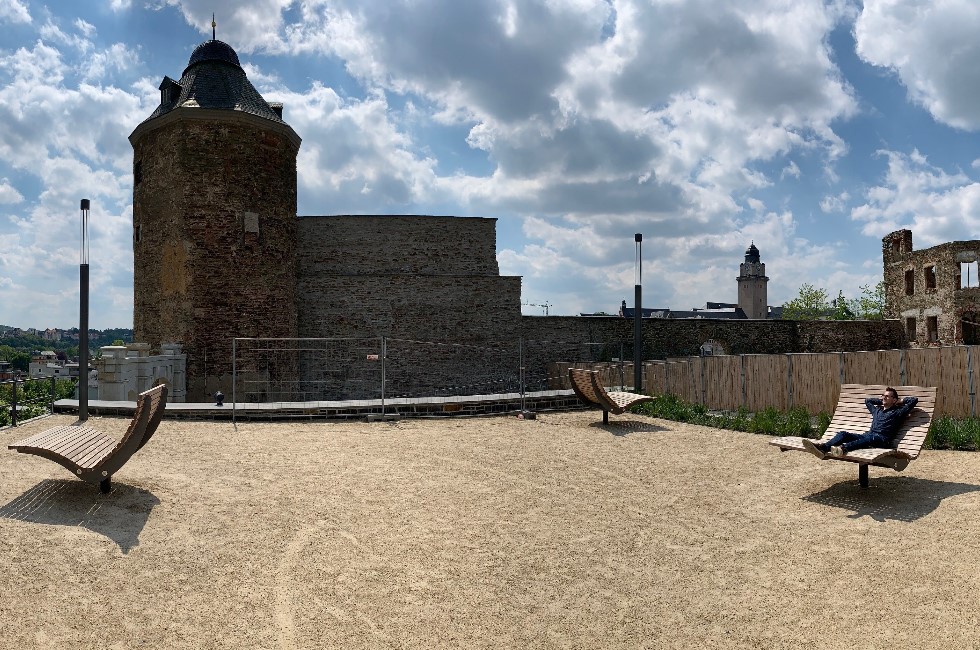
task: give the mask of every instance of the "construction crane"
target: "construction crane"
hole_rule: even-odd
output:
[[[546,301],[545,303],[541,304],[532,303],[528,302],[523,302],[522,305],[524,306],[541,307],[543,310],[543,315],[548,316],[549,314],[549,310],[552,305]]]

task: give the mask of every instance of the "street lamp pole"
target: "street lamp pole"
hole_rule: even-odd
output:
[[[79,375],[78,394],[79,402],[78,419],[85,422],[88,418],[88,402],[89,332],[89,261],[88,226],[90,203],[89,199],[81,199],[81,213],[80,297],[79,350]]]
[[[635,299],[634,322],[634,392],[642,392],[642,347],[643,343],[642,328],[642,259],[641,250],[642,234],[636,232],[635,237]]]

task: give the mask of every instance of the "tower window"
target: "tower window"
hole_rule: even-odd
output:
[[[917,326],[916,319],[915,317],[907,317],[906,320],[906,328],[907,336],[909,341],[917,341],[917,334],[916,330]]]
[[[138,244],[141,240],[141,224],[136,224],[134,227],[134,242]]]
[[[142,160],[135,162],[134,167],[134,187],[140,184],[142,180],[143,175],[142,166]]]
[[[925,289],[936,289],[936,271],[934,265],[924,267],[925,285]]]
[[[934,342],[938,341],[938,316],[929,316],[927,319],[927,340],[930,342]]]
[[[914,295],[914,269],[910,269],[905,271],[905,295]]]

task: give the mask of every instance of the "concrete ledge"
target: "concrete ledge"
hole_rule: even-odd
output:
[[[168,403],[164,414],[165,418],[267,420],[285,418],[360,419],[375,417],[450,417],[473,416],[513,413],[531,413],[544,410],[570,410],[586,408],[570,389],[524,393],[523,400],[519,393],[419,398],[398,398],[385,400],[383,409],[381,400],[320,401],[312,402],[226,403],[221,408],[212,403]],[[132,416],[136,406],[136,402],[91,400],[87,408],[90,415]],[[78,400],[60,400],[54,403],[54,413],[78,413]]]

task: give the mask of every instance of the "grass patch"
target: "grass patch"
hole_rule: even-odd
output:
[[[821,412],[812,417],[805,409],[796,408],[783,412],[771,407],[751,414],[743,406],[734,411],[710,412],[703,405],[686,402],[675,395],[669,394],[656,397],[654,401],[632,407],[630,411],[658,418],[716,428],[778,436],[799,436],[820,439],[831,423],[831,414]],[[953,418],[944,416],[933,420],[924,444],[924,448],[972,451],[980,450],[980,418]]]
[[[780,436],[792,436],[819,437],[829,424],[831,418],[823,413],[814,421],[804,408],[795,408],[785,412],[773,408],[769,408],[753,413],[742,407],[734,411],[710,413],[703,405],[686,402],[675,395],[667,394],[658,397],[653,401],[631,407],[631,411],[654,417],[716,428]]]

